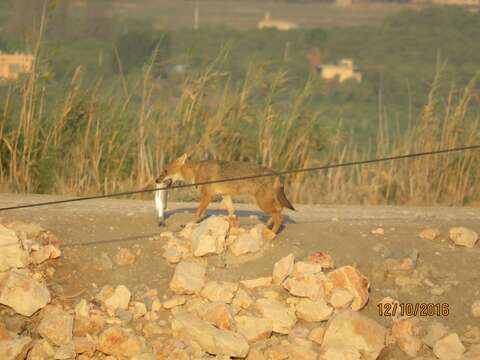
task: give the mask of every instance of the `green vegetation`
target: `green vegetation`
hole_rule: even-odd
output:
[[[150,23],[124,19],[117,22],[108,14],[109,2],[104,0],[72,13],[60,3],[49,7],[47,26],[41,41],[36,71],[13,85],[0,87],[0,179],[10,190],[67,193],[110,191],[146,185],[169,158],[193,150],[196,156],[249,160],[283,169],[391,153],[438,148],[478,142],[479,84],[473,80],[480,69],[480,15],[456,8],[431,8],[418,12],[408,11],[389,17],[380,27],[304,29],[289,32],[249,30],[241,31],[225,27],[202,27],[198,30],[158,30]],[[479,173],[478,155],[463,158],[452,156],[445,165],[440,158],[428,163],[412,163],[422,176],[432,176],[436,166],[448,172],[430,192],[423,178],[387,165],[373,169],[330,172],[326,179],[315,175],[290,178],[295,201],[325,201],[397,203],[411,202],[460,204],[478,201],[478,187],[473,180]],[[0,6],[0,27],[4,29],[0,46],[12,50],[33,51],[40,34],[27,25],[39,21],[42,9],[37,7],[21,12],[23,0],[13,9]],[[352,58],[363,75],[363,82],[330,83],[323,81],[309,63],[307,54],[317,48],[323,63],[337,62],[340,58]],[[305,185],[319,189],[306,195]],[[459,183],[455,171],[462,175],[464,182]],[[447,183],[448,192],[439,191]]]

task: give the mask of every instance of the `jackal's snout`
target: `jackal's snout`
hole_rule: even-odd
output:
[[[162,184],[166,186],[166,187],[170,187],[172,184],[172,180],[170,179],[165,179],[165,177],[163,174],[155,179],[155,183],[158,184]]]

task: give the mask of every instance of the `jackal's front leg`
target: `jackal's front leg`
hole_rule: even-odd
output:
[[[239,227],[239,222],[237,217],[235,214],[235,208],[234,208],[232,199],[230,195],[224,195],[223,198],[223,202],[226,209],[227,209],[230,226],[235,227]]]
[[[202,217],[204,212],[208,206],[211,201],[212,197],[213,196],[209,193],[203,193],[203,195],[198,208],[192,222],[198,223]]]

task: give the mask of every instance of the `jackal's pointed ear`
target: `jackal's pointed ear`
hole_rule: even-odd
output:
[[[186,161],[188,157],[188,156],[186,153],[184,154],[176,160],[182,165],[185,164]]]

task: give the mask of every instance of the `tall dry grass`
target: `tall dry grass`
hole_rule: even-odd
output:
[[[421,115],[411,121],[407,129],[400,131],[397,122],[379,115],[377,139],[369,144],[358,144],[352,141],[336,141],[342,137],[322,130],[321,114],[309,111],[306,105],[311,96],[311,80],[288,103],[275,100],[287,90],[287,74],[281,71],[274,74],[252,65],[241,84],[234,83],[220,67],[226,54],[222,53],[217,60],[198,74],[192,75],[183,81],[181,94],[173,99],[165,97],[169,90],[153,77],[152,64],[148,65],[137,79],[121,79],[123,92],[107,94],[102,80],[87,83],[85,71],[79,66],[54,109],[45,109],[51,85],[43,81],[41,66],[37,63],[31,73],[3,99],[3,112],[0,116],[0,181],[4,190],[19,192],[43,192],[74,195],[105,193],[134,189],[152,185],[153,179],[168,161],[188,151],[193,159],[211,158],[243,160],[269,166],[279,170],[307,167],[322,164],[462,146],[480,143],[479,119],[470,113],[472,106],[478,106],[478,95],[475,91],[474,80],[459,96],[453,89],[448,99],[443,99],[436,93],[442,72],[439,68]],[[325,172],[297,174],[286,178],[287,191],[294,202],[350,204],[392,204],[451,205],[478,204],[480,197],[479,185],[480,159],[478,150],[370,165],[333,169]],[[175,197],[183,199],[193,195],[188,191],[174,192]]]

